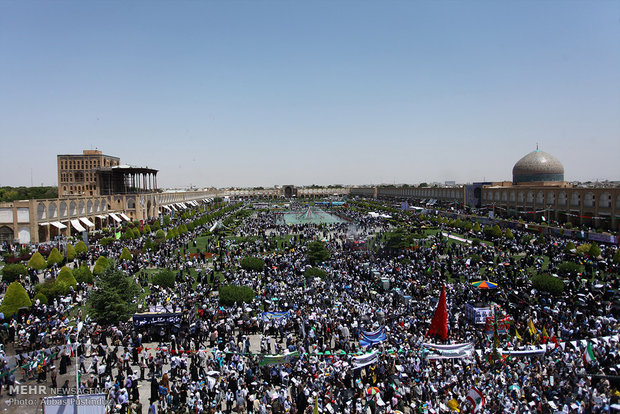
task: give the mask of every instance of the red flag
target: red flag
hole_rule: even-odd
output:
[[[447,317],[447,310],[445,290],[445,286],[442,286],[442,290],[440,298],[436,309],[428,332],[426,336],[439,336],[442,340],[446,340],[448,336]]]

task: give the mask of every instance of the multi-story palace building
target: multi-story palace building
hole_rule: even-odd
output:
[[[6,241],[23,243],[52,241],[58,236],[78,236],[83,232],[115,225],[124,221],[145,221],[159,216],[162,212],[188,208],[216,197],[214,190],[189,191],[185,192],[160,192],[157,188],[157,170],[120,165],[120,158],[104,155],[100,151],[84,150],[83,154],[71,155],[58,155],[58,189],[59,195],[58,199],[22,200],[0,204],[0,243]]]

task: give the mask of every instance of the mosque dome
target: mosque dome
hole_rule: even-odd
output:
[[[560,182],[564,181],[564,168],[560,161],[552,155],[538,149],[522,157],[513,167],[513,184],[533,182]]]

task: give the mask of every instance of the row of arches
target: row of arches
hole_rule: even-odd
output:
[[[526,192],[522,191],[517,192],[505,190],[506,191],[486,191],[483,195],[483,200],[490,202],[501,202],[536,205],[556,205],[564,207],[581,207],[583,202],[583,207],[590,208],[596,207],[597,199],[595,192],[569,191],[547,191],[546,193],[542,190],[537,191],[531,190]],[[598,208],[612,208],[613,201],[611,192],[602,192],[598,198]],[[620,193],[616,198],[616,205],[620,205]]]
[[[39,221],[44,220],[48,220],[80,215],[81,216],[89,215],[106,212],[108,208],[107,203],[104,199],[97,199],[93,200],[90,199],[86,200],[79,200],[51,202],[46,203],[42,202],[38,203],[37,208],[37,218]]]

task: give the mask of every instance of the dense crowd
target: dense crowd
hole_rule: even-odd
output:
[[[57,375],[66,375],[72,364],[79,365],[81,393],[105,390],[111,412],[308,413],[314,411],[335,413],[450,412],[448,401],[455,400],[463,410],[478,408],[465,400],[473,386],[485,396],[482,412],[565,413],[609,412],[618,401],[618,311],[614,306],[618,275],[607,276],[613,269],[614,246],[601,246],[601,257],[588,261],[584,275],[568,278],[562,295],[551,295],[533,288],[529,278],[544,265],[540,257],[550,257],[546,272],[556,273],[561,262],[573,259],[566,248],[568,240],[548,237],[545,243],[531,243],[526,233],[514,230],[514,239],[479,244],[455,243],[441,234],[456,231],[444,225],[412,248],[396,252],[386,248],[384,237],[394,228],[391,219],[370,216],[362,209],[344,208],[337,213],[347,221],[331,225],[306,224],[286,225],[275,211],[258,211],[231,230],[237,238],[212,237],[204,250],[216,254],[211,262],[205,255],[188,255],[198,236],[213,226],[211,222],[136,256],[131,262],[116,261],[118,268],[135,277],[143,289],[148,286],[147,268],[168,268],[177,274],[174,289],[153,287],[142,308],[183,315],[180,323],[136,327],[130,322],[104,327],[85,315],[85,326],[79,336],[69,320],[71,310],[84,304],[92,287],[78,286],[60,300],[34,306],[5,321],[6,340],[14,349],[24,348],[32,353],[18,358],[5,356],[0,383],[13,385],[20,375],[58,387]],[[510,318],[510,327],[500,334],[473,323],[465,314],[466,304],[492,305],[498,316]],[[426,336],[443,285],[446,291],[449,333],[447,342]],[[251,287],[256,294],[252,301],[223,307],[216,293],[221,283]],[[456,359],[429,359],[424,343],[435,343],[472,344],[474,351]],[[147,235],[137,240],[94,246],[82,260],[92,266],[99,255],[118,258],[126,245],[139,252]],[[327,277],[308,277],[307,241],[324,240],[331,257],[318,265]],[[266,265],[262,271],[245,271],[236,265],[245,256],[263,257]],[[361,333],[384,332],[385,339],[367,348],[360,345]],[[435,225],[402,212],[398,218],[413,227]],[[481,290],[470,283],[485,277],[498,284],[496,290]],[[541,349],[545,352],[511,356],[500,351]],[[26,290],[32,293],[33,280],[22,280]],[[141,406],[141,393],[148,397],[149,407]],[[370,363],[359,365],[358,359],[370,355]],[[51,269],[41,277],[54,277],[58,269]],[[590,346],[595,358],[583,359]],[[59,388],[69,390],[68,378]],[[473,255],[483,260],[472,262]]]

